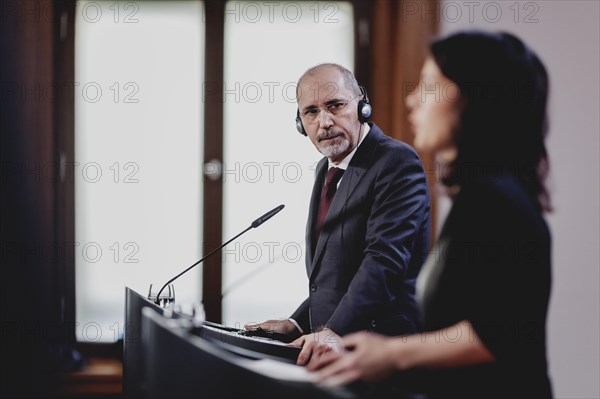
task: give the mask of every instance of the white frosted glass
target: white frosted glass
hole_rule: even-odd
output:
[[[286,204],[285,209],[258,229],[249,231],[238,243],[230,245],[223,254],[223,319],[226,324],[233,326],[274,317],[288,317],[309,293],[304,261],[304,233],[316,162],[322,157],[308,140],[297,132],[294,123],[296,111],[295,86],[298,77],[309,67],[325,62],[336,62],[353,70],[354,50],[353,6],[346,2],[243,2],[231,1],[226,4],[225,28],[224,125],[224,239],[231,237],[244,228],[255,218],[279,204]]]
[[[78,340],[86,342],[108,342],[116,340],[123,331],[124,307],[124,287],[129,286],[143,294],[147,293],[150,284],[161,285],[178,272],[196,261],[201,256],[202,165],[203,143],[203,105],[201,101],[202,79],[204,75],[204,36],[203,3],[198,1],[166,2],[80,2],[76,13],[75,160],[72,170],[75,181],[76,229],[76,332]],[[175,283],[177,303],[199,301],[201,297],[200,270],[193,270]]]

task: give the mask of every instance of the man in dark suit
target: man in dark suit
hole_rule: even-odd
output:
[[[325,157],[318,163],[306,231],[306,264],[309,281],[309,296],[288,320],[272,320],[245,327],[250,329],[259,327],[300,338],[293,342],[303,346],[297,363],[304,364],[313,356],[327,350],[342,335],[361,330],[370,330],[389,335],[411,334],[418,331],[418,317],[414,298],[415,280],[428,248],[430,207],[424,170],[416,153],[410,146],[386,136],[375,124],[368,122],[372,111],[365,90],[359,86],[351,72],[338,64],[322,64],[307,70],[299,80],[297,88],[298,113],[296,121],[298,130],[306,136]]]

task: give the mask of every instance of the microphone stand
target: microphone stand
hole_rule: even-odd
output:
[[[221,249],[228,244],[249,230],[254,227],[250,226],[240,233],[223,244],[222,244],[210,252],[201,259],[168,281],[163,286],[159,291],[156,298],[156,302],[158,305],[160,295],[165,288],[171,283],[182,275],[184,274],[200,263],[217,251]]]
[[[165,288],[171,283],[182,275],[184,274],[213,254],[217,251],[221,249],[225,246],[245,233],[252,228],[256,228],[271,218],[280,211],[284,208],[284,205],[279,205],[279,206],[266,213],[257,219],[252,222],[250,226],[226,242],[222,244],[216,248],[206,255],[201,259],[165,283],[160,290],[159,290],[155,300],[155,303],[160,306],[160,295]]]

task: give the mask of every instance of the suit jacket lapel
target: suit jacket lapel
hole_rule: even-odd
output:
[[[373,124],[368,135],[361,144],[351,161],[343,176],[325,220],[325,225],[340,217],[343,210],[350,197],[354,193],[363,177],[368,169],[374,161],[373,155],[383,134],[379,128]],[[316,266],[331,233],[331,230],[323,230],[318,240],[314,254],[311,253],[312,257],[312,263],[309,272],[309,278],[315,270]],[[316,208],[312,207],[315,197],[313,188],[313,197],[311,204],[311,212],[316,212]],[[327,162],[325,162],[325,169],[319,172],[325,173]],[[320,184],[318,195],[320,196]],[[312,231],[310,236],[312,241]],[[318,207],[318,199],[316,205]]]
[[[312,262],[314,251],[313,245],[314,227],[320,199],[323,184],[328,167],[328,163],[327,158],[323,158],[317,165],[316,170],[315,185],[314,183],[309,210],[308,220],[306,226],[306,248],[307,268],[312,264]]]

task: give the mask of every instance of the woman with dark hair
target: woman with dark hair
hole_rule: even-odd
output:
[[[357,380],[372,381],[384,379],[392,374],[409,385],[433,396],[512,397],[552,397],[552,391],[547,372],[546,349],[546,320],[551,281],[550,233],[541,213],[551,207],[544,183],[548,167],[545,145],[548,80],[546,71],[539,58],[516,37],[505,33],[462,32],[432,43],[429,56],[423,67],[419,86],[407,99],[417,150],[436,154],[438,175],[453,200],[453,205],[435,245],[418,278],[417,291],[425,332],[414,336],[387,338],[369,333],[358,333],[343,338],[341,351],[331,351],[307,365],[325,384],[338,385]]]

